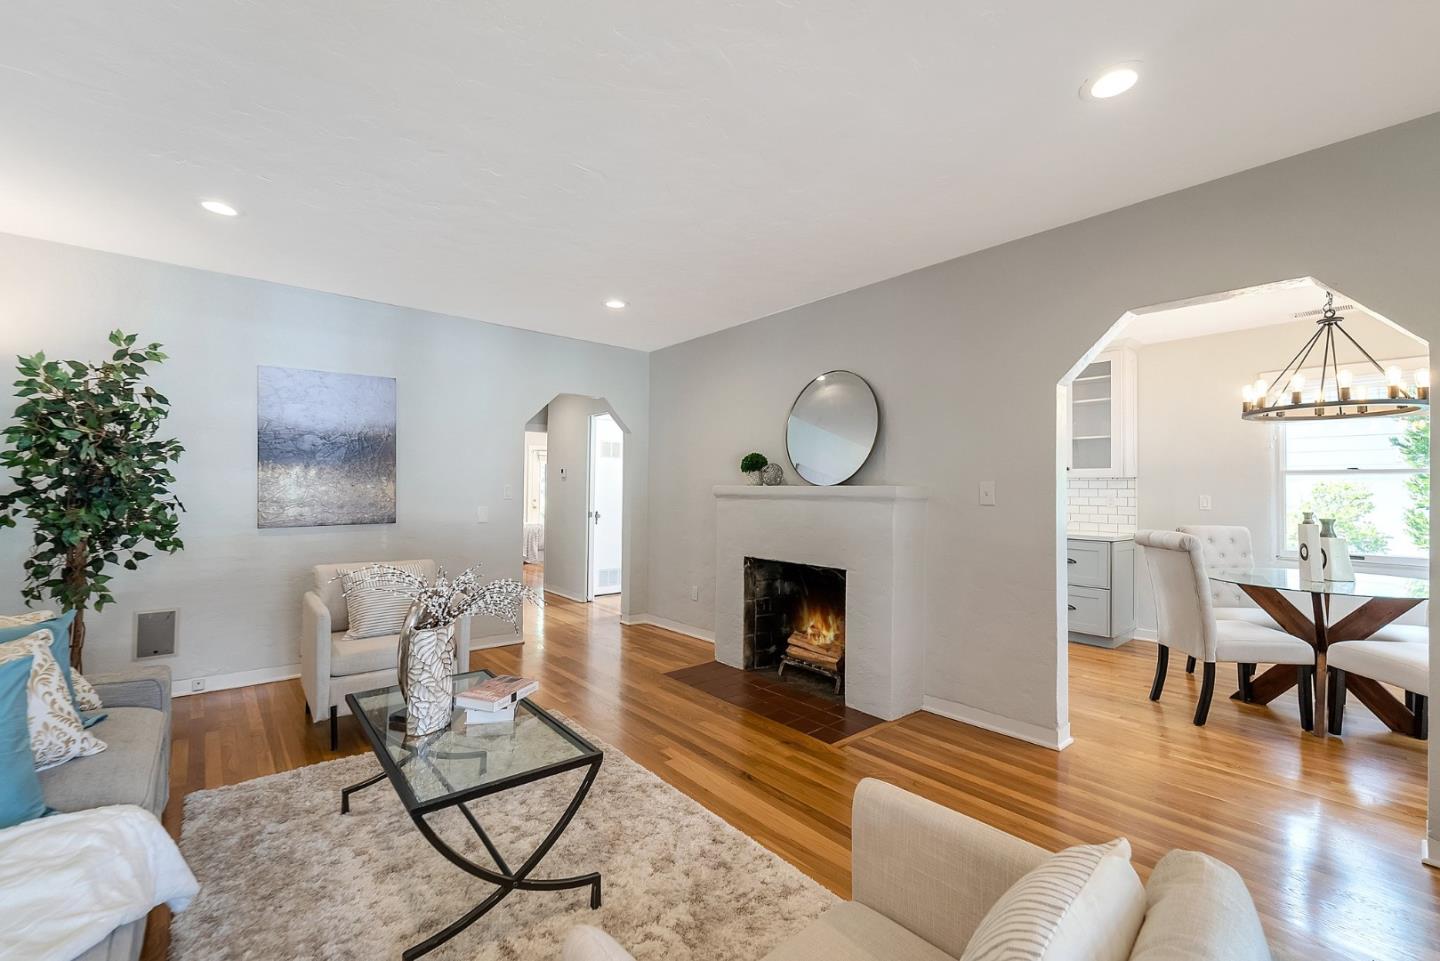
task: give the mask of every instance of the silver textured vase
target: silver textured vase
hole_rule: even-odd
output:
[[[453,686],[457,660],[453,639],[453,624],[437,629],[421,629],[414,625],[420,614],[417,605],[407,615],[401,631],[398,648],[397,676],[402,696],[406,702],[406,736],[422,737],[437,733],[450,725],[453,708]]]

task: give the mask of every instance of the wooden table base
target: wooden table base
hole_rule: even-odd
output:
[[[1284,630],[1311,645],[1316,654],[1313,734],[1325,738],[1328,727],[1326,708],[1328,681],[1326,674],[1326,653],[1330,644],[1342,641],[1365,639],[1424,601],[1416,598],[1371,598],[1332,626],[1328,624],[1329,594],[1311,592],[1314,616],[1309,620],[1275,588],[1243,584],[1239,587]],[[1249,691],[1236,691],[1231,698],[1253,704],[1267,704],[1297,685],[1299,678],[1294,665],[1275,665],[1253,678],[1247,686]],[[1379,685],[1362,678],[1350,677],[1349,690],[1393,730],[1407,732],[1391,722],[1406,723],[1405,719],[1390,708],[1397,706],[1407,714],[1411,714]],[[1377,695],[1396,703],[1391,705]]]

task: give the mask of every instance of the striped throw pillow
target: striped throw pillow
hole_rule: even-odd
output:
[[[346,598],[349,628],[345,636],[349,640],[398,634],[408,611],[413,602],[411,598],[385,590],[366,588],[351,592],[352,588],[363,575],[359,573],[344,573],[341,585],[347,593]],[[388,565],[424,578],[425,574],[418,565],[394,564]],[[357,565],[352,571],[360,572],[373,565]]]
[[[1072,847],[1054,855],[1022,877],[991,907],[971,938],[960,961],[1124,961],[1128,959],[1145,915],[1145,892],[1129,860],[1131,848],[1124,838],[1106,844]]]

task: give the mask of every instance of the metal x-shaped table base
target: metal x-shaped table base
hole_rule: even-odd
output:
[[[499,870],[494,870],[476,863],[457,852],[438,835],[425,819],[426,814],[412,812],[411,816],[419,831],[439,853],[462,870],[497,886],[496,890],[451,924],[403,952],[403,961],[412,961],[448,941],[487,913],[515,890],[552,891],[591,887],[590,906],[592,910],[601,907],[601,875],[597,872],[559,879],[530,879],[530,875],[568,826],[588,793],[599,770],[599,758],[589,768],[574,797],[560,818],[540,844],[517,870],[512,871],[476,817],[463,802],[455,804],[470,824]],[[385,779],[383,772],[341,790],[341,814],[349,813],[350,795]]]

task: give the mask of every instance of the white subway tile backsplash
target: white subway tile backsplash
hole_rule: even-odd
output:
[[[1136,529],[1137,509],[1137,495],[1135,478],[1076,478],[1067,480],[1067,524],[1070,529],[1108,533],[1131,533]]]

